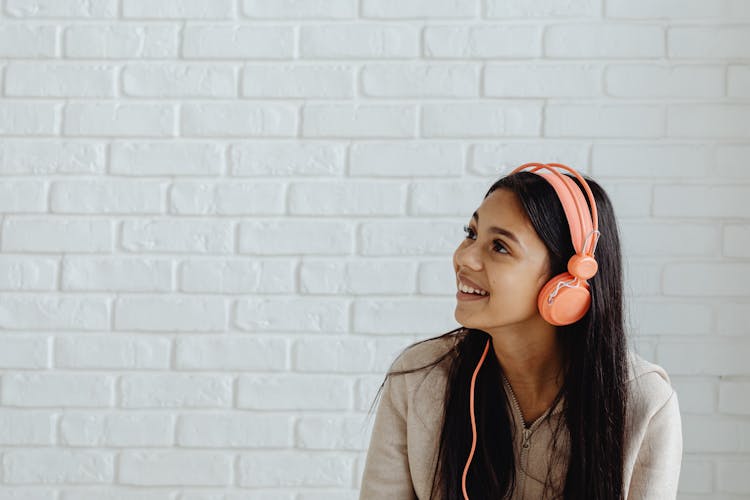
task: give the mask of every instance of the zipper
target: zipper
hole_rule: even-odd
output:
[[[527,428],[527,426],[514,392],[503,373],[503,380],[507,386],[511,395],[512,402],[522,423],[523,431],[523,440],[522,445],[524,448],[528,448],[531,435],[536,428],[540,425],[544,418],[553,408],[550,408]]]
[[[552,409],[550,408],[527,428],[525,420],[521,411],[520,406],[513,390],[505,375],[501,373],[504,382],[508,387],[511,397],[512,402],[521,421],[522,427],[522,448],[519,457],[519,465],[523,472],[520,476],[520,485],[519,483],[520,498],[524,498],[526,481],[526,465],[524,461],[527,457],[528,449],[530,446],[530,438],[533,433]]]

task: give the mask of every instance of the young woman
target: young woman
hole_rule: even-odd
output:
[[[677,396],[664,369],[628,350],[623,317],[622,266],[618,231],[611,201],[599,184],[563,164],[524,164],[492,185],[465,228],[466,236],[452,256],[458,291],[455,318],[463,327],[410,345],[395,360],[375,398],[381,395],[362,477],[360,500],[548,499],[602,500],[675,499],[682,457],[681,421]]]

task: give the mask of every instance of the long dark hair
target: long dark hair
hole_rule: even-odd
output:
[[[595,251],[598,273],[590,279],[591,306],[583,318],[573,324],[557,327],[566,360],[564,384],[551,407],[556,406],[563,396],[563,419],[569,439],[563,490],[563,499],[619,500],[623,497],[624,430],[628,397],[627,384],[627,341],[625,334],[622,295],[622,269],[620,243],[614,211],[610,200],[603,187],[584,175],[596,202],[600,235]],[[480,330],[461,327],[440,335],[413,343],[402,352],[424,342],[452,337],[451,348],[427,365],[405,370],[389,370],[375,397],[374,405],[388,377],[421,370],[444,362],[448,365],[444,402],[443,423],[430,498],[462,499],[461,478],[471,445],[472,435],[468,409],[470,380],[490,335]],[[510,404],[501,384],[501,368],[491,347],[476,380],[475,416],[478,436],[477,445],[467,480],[467,490],[471,498],[503,498],[510,496],[514,488],[515,469]],[[552,186],[537,174],[522,171],[501,178],[490,187],[484,198],[497,189],[508,189],[517,195],[536,232],[549,250],[551,270],[549,278],[567,270],[567,261],[575,253],[562,205]],[[557,445],[559,424],[553,434],[553,447]],[[574,176],[568,175],[581,188],[581,184]]]

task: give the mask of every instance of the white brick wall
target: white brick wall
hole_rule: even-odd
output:
[[[667,368],[680,395],[685,451],[679,492],[681,500],[738,499],[750,495],[750,175],[750,1],[736,0],[214,0],[0,0],[0,496],[0,500],[356,500],[371,423],[365,414],[391,360],[409,342],[455,328],[451,253],[463,236],[461,229],[490,183],[517,165],[533,161],[565,163],[591,175],[609,190],[620,220],[626,264],[626,290],[633,349]]]

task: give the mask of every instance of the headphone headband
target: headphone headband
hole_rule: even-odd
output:
[[[598,214],[594,197],[586,180],[575,170],[563,164],[553,163],[548,164],[532,162],[516,167],[509,175],[531,167],[530,172],[541,176],[553,186],[563,206],[571,233],[571,239],[577,254],[593,256],[598,238],[600,234],[598,230]],[[581,190],[571,179],[550,167],[559,167],[572,173],[581,183],[590,203],[591,211],[586,203]],[[586,246],[589,236],[597,236],[589,246],[590,250]],[[538,173],[542,169],[545,169],[552,173]]]

